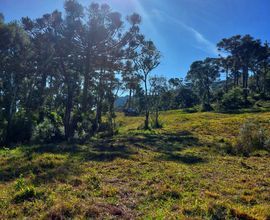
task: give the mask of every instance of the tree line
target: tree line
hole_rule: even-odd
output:
[[[203,60],[194,61],[191,65],[184,79],[178,78],[172,78],[168,80],[164,77],[156,76],[150,77],[149,83],[150,87],[150,92],[149,97],[154,115],[154,126],[158,126],[158,110],[181,109],[186,109],[186,111],[209,111],[214,110],[224,112],[229,112],[238,110],[244,108],[251,108],[257,103],[260,107],[260,103],[266,102],[270,100],[270,53],[269,44],[253,37],[249,35],[236,35],[229,38],[222,39],[217,45],[217,49],[220,53],[218,57],[212,58],[208,57]],[[137,108],[140,113],[143,112],[143,91],[139,84],[134,96],[132,96],[134,100],[133,108]],[[130,106],[130,101],[132,92],[136,85],[129,85],[130,93],[127,104],[128,109]]]
[[[45,14],[40,18],[34,19],[24,17],[19,21],[5,23],[3,14],[0,20],[0,55],[1,59],[0,68],[0,90],[1,144],[7,144],[13,142],[29,141],[33,138],[46,141],[52,141],[60,139],[71,140],[76,137],[82,139],[91,136],[100,131],[105,130],[113,135],[114,129],[114,103],[123,81],[127,86],[134,83],[134,73],[146,82],[150,71],[159,64],[160,54],[152,41],[146,39],[140,31],[141,16],[135,13],[123,19],[120,13],[114,11],[106,4],[91,3],[86,9],[75,0],[68,0],[64,2],[65,15],[56,10],[51,13]],[[149,117],[149,111],[146,111],[146,116]],[[147,96],[147,82],[145,90]]]
[[[161,110],[188,108],[199,106],[205,111],[211,110],[216,106],[223,110],[230,110],[250,106],[253,99],[260,100],[270,98],[270,54],[268,44],[255,39],[248,35],[243,36],[237,35],[220,41],[217,45],[221,55],[216,58],[210,58],[192,63],[185,79],[173,78],[168,80],[161,76],[151,76],[151,72],[160,64],[161,56],[153,41],[147,39],[140,31],[141,17],[135,13],[124,18],[119,12],[114,11],[106,4],[101,4],[92,3],[86,8],[75,0],[66,0],[64,4],[64,14],[56,10],[36,19],[24,17],[19,21],[6,23],[2,14],[0,18],[0,142],[2,146],[12,143],[34,141],[44,142],[86,140],[100,132],[112,135],[116,132],[116,117],[115,102],[118,96],[125,90],[128,94],[126,109],[132,109],[145,116],[144,128],[160,127],[159,114]]]

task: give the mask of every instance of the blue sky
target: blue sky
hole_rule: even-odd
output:
[[[168,77],[184,77],[193,61],[203,59],[208,56],[213,57],[217,56],[217,52],[215,46],[220,39],[237,34],[249,34],[264,41],[270,41],[270,0],[95,0],[94,2],[102,3],[107,2],[115,10],[121,12],[124,16],[133,12],[141,14],[143,21],[141,28],[146,37],[153,40],[162,54],[162,60],[160,66],[151,74],[156,74]],[[32,18],[36,18],[55,9],[62,10],[64,0],[0,0],[0,12],[4,13],[6,21],[19,19],[23,16],[28,16]],[[92,0],[78,0],[85,6],[89,4]]]

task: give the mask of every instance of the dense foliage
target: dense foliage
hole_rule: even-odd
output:
[[[1,59],[0,74],[1,83],[0,90],[1,143],[22,142],[31,140],[48,141],[65,139],[69,141],[77,138],[84,139],[103,129],[110,134],[114,134],[114,103],[121,86],[120,79],[122,78],[126,88],[132,90],[134,86],[134,78],[136,74],[137,84],[141,80],[136,73],[149,74],[151,70],[159,64],[160,55],[153,42],[145,40],[139,29],[141,18],[138,14],[133,14],[127,17],[126,21],[123,20],[120,13],[112,11],[108,5],[104,4],[100,5],[93,3],[86,9],[75,0],[67,0],[64,5],[65,11],[65,17],[58,10],[33,20],[27,17],[22,18],[20,22],[4,23],[3,15],[0,24],[0,55]]]
[[[173,78],[168,80],[160,76],[151,76],[151,72],[160,64],[161,55],[153,42],[145,39],[139,28],[141,17],[137,14],[132,14],[123,20],[121,14],[112,10],[107,4],[92,3],[89,7],[85,8],[75,0],[67,0],[64,5],[65,11],[64,15],[57,10],[33,20],[25,16],[19,21],[5,23],[2,14],[0,20],[0,143],[4,145],[16,142],[38,141],[43,142],[86,140],[99,132],[103,132],[107,135],[112,135],[116,133],[115,112],[115,103],[121,92],[127,92],[126,112],[146,115],[143,128],[160,127],[159,112],[163,110],[185,108],[190,111],[209,111],[214,109],[221,111],[234,111],[241,108],[251,107],[256,102],[269,99],[270,95],[270,51],[268,45],[248,35],[243,36],[237,35],[220,41],[217,46],[221,54],[218,58],[207,58],[202,61],[196,61],[192,63],[185,79]]]

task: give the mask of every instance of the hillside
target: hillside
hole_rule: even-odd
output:
[[[215,113],[197,113],[189,114],[178,111],[169,111],[161,113],[162,129],[146,131],[136,129],[144,122],[142,117],[124,117],[121,113],[117,119],[119,126],[119,134],[113,138],[98,138],[85,145],[70,145],[65,144],[34,146],[20,146],[10,149],[0,149],[0,219],[19,219],[23,218],[36,219],[65,219],[74,218],[83,219],[87,218],[110,219],[246,219],[270,219],[270,178],[269,153],[262,151],[256,152],[248,157],[237,156],[231,153],[242,123],[251,118],[256,119],[265,127],[269,128],[270,113],[221,114]]]

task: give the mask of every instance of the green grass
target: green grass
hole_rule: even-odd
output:
[[[68,219],[72,218],[83,219],[95,218],[106,219],[251,219],[270,219],[270,179],[269,152],[255,152],[249,157],[242,157],[229,154],[236,140],[241,124],[250,118],[255,118],[264,126],[269,129],[270,113],[219,114],[215,113],[196,113],[190,114],[179,111],[168,111],[161,114],[161,120],[164,128],[150,131],[136,130],[143,122],[143,117],[125,117],[121,114],[118,114],[119,134],[111,139],[94,140],[84,145],[67,145],[19,146],[11,150],[5,149],[0,149],[0,219],[20,219],[24,218],[35,219]]]

